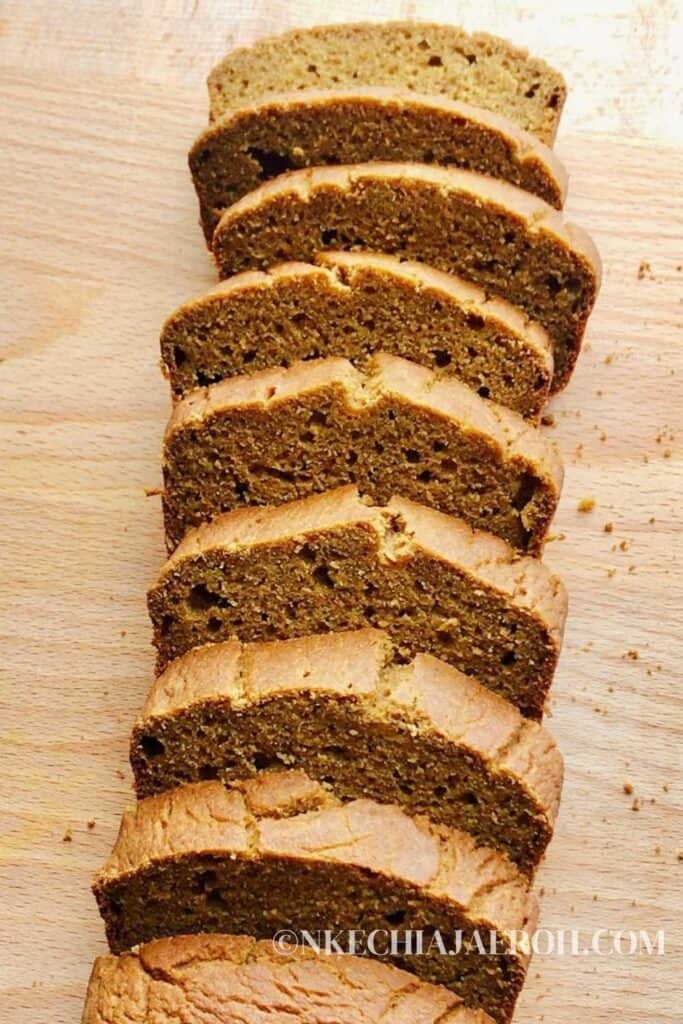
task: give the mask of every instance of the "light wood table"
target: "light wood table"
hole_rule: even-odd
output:
[[[163,557],[159,499],[144,493],[160,484],[158,452],[170,398],[157,366],[159,324],[175,305],[215,281],[203,246],[184,154],[205,119],[204,73],[230,43],[298,23],[366,17],[368,4],[351,0],[329,7],[313,0],[250,3],[7,0],[0,9],[0,68],[3,100],[2,297],[0,388],[0,643],[0,1022],[77,1021],[92,957],[106,948],[88,881],[110,848],[123,804],[131,799],[126,736],[151,680],[153,658],[143,596]],[[580,364],[568,390],[553,402],[553,433],[566,455],[567,480],[547,559],[565,577],[571,596],[570,618],[549,720],[567,759],[566,790],[557,834],[538,883],[544,888],[543,927],[667,930],[665,956],[536,958],[516,1018],[521,1023],[674,1024],[683,1004],[681,953],[681,635],[683,620],[681,545],[682,272],[680,11],[673,0],[576,2],[565,16],[548,4],[375,2],[372,16],[439,18],[504,33],[561,66],[572,88],[557,149],[572,173],[568,213],[592,232],[605,260],[604,286]],[[586,496],[596,499],[592,513],[576,507]]]

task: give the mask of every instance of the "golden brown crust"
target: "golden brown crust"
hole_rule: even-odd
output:
[[[557,447],[512,411],[483,399],[455,378],[441,380],[426,368],[388,354],[374,356],[364,375],[344,359],[314,360],[227,380],[189,394],[175,405],[164,438],[164,513],[169,547],[176,545],[188,528],[241,505],[279,504],[347,482],[356,483],[374,502],[385,502],[398,487],[404,494],[500,536],[524,553],[538,554],[557,506],[564,475]],[[475,494],[466,473],[474,457],[477,461],[477,485],[488,475],[483,494]],[[278,468],[278,477],[260,472],[264,461]],[[309,416],[316,420],[316,428],[300,436]]]
[[[275,951],[272,942],[236,935],[186,935],[153,941],[118,957],[106,955],[94,961],[81,1024],[195,1024],[205,1024],[208,1015],[223,1022],[238,1020],[244,1024],[281,1024],[284,1019],[294,1024],[328,1024],[333,1019],[350,1024],[438,1024],[491,1024],[491,1018],[482,1011],[466,1008],[455,994],[442,987],[418,981],[413,975],[380,961],[332,953],[318,955],[306,947]]]
[[[410,818],[396,807],[364,799],[342,803],[300,771],[266,773],[228,790],[219,782],[204,782],[182,787],[143,800],[123,814],[119,833],[111,854],[92,884],[97,895],[104,895],[109,884],[122,881],[153,866],[208,852],[213,858],[242,859],[255,862],[271,858],[287,858],[302,862],[352,865],[380,878],[394,879],[456,907],[460,913],[482,928],[490,927],[507,934],[525,928],[536,913],[536,904],[524,876],[504,857],[494,851],[477,846],[469,835],[453,829],[438,828],[423,818]]]
[[[196,646],[237,636],[246,641],[290,638],[310,633],[343,631],[369,625],[388,629],[404,658],[426,650],[471,675],[512,702],[528,717],[540,718],[560,650],[567,600],[563,585],[538,559],[517,555],[504,541],[447,515],[395,496],[384,508],[367,505],[354,487],[344,487],[285,505],[236,510],[188,532],[162,570],[148,597],[160,672],[169,661]]]
[[[555,348],[556,387],[566,381],[575,360],[600,281],[600,260],[591,238],[542,200],[506,182],[464,170],[413,163],[369,163],[365,165],[309,168],[285,174],[265,183],[225,211],[214,233],[213,250],[222,278],[249,269],[264,269],[284,260],[309,260],[316,251],[328,249],[384,250],[401,257],[427,262],[446,272],[456,273],[511,299],[548,330]],[[391,217],[376,214],[378,210],[391,210]]]
[[[257,41],[251,46],[231,51],[210,73],[208,81],[212,120],[231,109],[244,106],[264,96],[303,88],[322,89],[371,85],[395,88],[470,102],[503,115],[552,145],[567,91],[561,75],[543,61],[500,38],[483,33],[470,34],[457,27],[426,22],[392,21],[383,23],[358,23],[301,28]]]
[[[457,775],[461,756],[476,764],[475,777],[497,780],[506,802],[519,799],[520,790],[544,838],[533,835],[533,847],[519,838],[515,850],[507,836],[496,837],[495,828],[487,831],[487,844],[503,849],[526,870],[533,870],[551,833],[557,813],[562,785],[562,758],[548,731],[527,720],[508,702],[440,660],[422,653],[400,669],[392,665],[394,650],[387,632],[369,629],[345,633],[310,636],[288,641],[243,645],[236,640],[198,648],[171,663],[153,685],[133,732],[130,752],[140,795],[153,793],[163,770],[158,759],[144,756],[145,737],[162,737],[163,761],[168,758],[170,775],[164,787],[194,780],[196,743],[185,751],[173,732],[184,715],[190,722],[204,714],[213,725],[220,716],[234,718],[232,747],[221,742],[208,766],[236,761],[239,742],[248,743],[256,731],[249,714],[272,714],[277,702],[289,709],[289,732],[279,740],[282,759],[311,773],[311,758],[297,749],[299,702],[310,707],[337,707],[343,712],[328,733],[321,723],[319,746],[334,744],[336,732],[346,732],[344,712],[353,722],[354,734],[377,733],[380,738],[372,741],[371,748],[382,745],[382,724],[404,737],[406,764],[399,760],[396,768],[406,771],[406,788],[411,795],[403,807],[412,812],[411,800],[419,799],[409,785],[417,741],[424,744],[419,763],[425,764],[427,751],[436,739],[444,774]],[[457,795],[432,803],[434,820],[478,833],[458,816]],[[382,800],[377,774],[358,763],[359,787],[353,796],[367,795]],[[278,722],[287,720],[287,711],[278,709]]]
[[[199,136],[190,151],[189,163],[199,200],[202,224],[208,243],[223,210],[264,181],[288,170],[325,164],[349,164],[380,160],[425,162],[460,167],[502,178],[535,194],[557,208],[562,208],[567,186],[566,170],[550,149],[508,119],[478,107],[441,97],[367,86],[335,91],[311,91],[287,93],[224,114]]]
[[[373,353],[382,350],[413,360],[445,376],[455,375],[526,417],[537,418],[544,404],[553,370],[551,346],[547,333],[511,304],[458,277],[415,262],[402,261],[385,254],[330,251],[316,254],[315,265],[303,263],[278,264],[268,271],[246,271],[225,280],[201,296],[183,304],[169,316],[161,332],[161,353],[175,396],[214,380],[306,358],[315,350],[322,356],[346,356],[362,369]],[[273,343],[277,325],[292,321],[297,325],[282,343]],[[368,314],[372,318],[373,330],[366,328]]]
[[[543,563],[535,559],[518,555],[502,540],[482,531],[473,530],[459,520],[397,496],[383,509],[372,507],[361,498],[355,486],[347,486],[283,506],[235,510],[189,532],[163,566],[157,581],[156,587],[188,558],[213,550],[232,552],[303,537],[308,533],[317,533],[350,523],[365,524],[376,533],[383,561],[398,563],[413,552],[426,552],[470,574],[482,583],[504,594],[519,608],[535,613],[541,618],[559,646],[562,638],[567,602],[565,589],[559,578],[552,575]]]

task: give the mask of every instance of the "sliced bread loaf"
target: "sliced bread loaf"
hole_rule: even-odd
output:
[[[190,394],[175,406],[166,431],[163,457],[165,526],[170,549],[178,543],[187,529],[237,507],[280,504],[352,482],[376,504],[384,504],[396,493],[464,519],[471,526],[491,532],[524,553],[538,554],[556,509],[562,482],[562,467],[556,447],[512,411],[484,400],[457,379],[438,379],[430,370],[394,356],[380,353],[362,374],[348,360],[335,358],[298,363],[287,369],[276,369],[227,380]]]
[[[249,269],[263,270],[285,260],[311,260],[317,251],[330,249],[383,251],[399,257],[417,260],[461,276],[514,303],[546,329],[554,346],[554,390],[566,383],[575,362],[600,281],[599,259],[590,238],[542,200],[505,182],[467,171],[416,164],[375,164],[312,168],[281,175],[244,197],[224,213],[214,233],[213,248],[221,278]]]
[[[119,956],[101,956],[94,962],[81,1024],[220,1024],[330,1024],[337,1020],[349,1024],[465,1024],[492,1024],[492,1019],[482,1011],[466,1008],[459,997],[443,987],[417,981],[414,975],[374,959],[322,952],[318,955],[310,948],[286,947],[250,937],[221,934],[199,934],[155,940]]]
[[[213,69],[208,79],[211,119],[272,94],[309,89],[332,89],[372,85],[449,97],[495,111],[552,145],[567,91],[562,76],[543,61],[497,37],[482,33],[470,34],[454,26],[404,21],[399,22],[343,24],[294,29],[281,35],[261,39],[251,46],[233,50]]]
[[[566,172],[551,150],[508,120],[485,110],[441,97],[366,87],[336,92],[296,92],[252,104],[219,118],[196,141],[189,153],[189,164],[199,201],[201,221],[208,243],[223,211],[262,182],[289,170],[318,165],[363,163],[367,161],[411,161],[461,167],[503,179],[538,196],[560,209],[566,192]]]
[[[451,944],[458,929],[464,933],[461,949],[446,957],[431,944],[423,955],[388,951],[388,960],[430,983],[443,983],[473,1008],[482,1009],[499,1022],[509,1021],[526,972],[528,957],[514,946],[512,933],[534,926],[537,909],[526,880],[506,858],[476,844],[467,834],[408,817],[397,807],[363,799],[343,804],[301,772],[268,772],[228,790],[219,782],[197,783],[146,799],[124,814],[115,847],[93,884],[112,952],[120,952],[139,943],[176,934],[207,932],[245,933],[265,940],[287,929],[302,932],[388,929],[438,931]],[[498,952],[486,956],[467,941],[477,929],[487,944],[493,932]]]
[[[162,570],[148,597],[160,672],[172,660],[193,647],[235,636],[247,643],[372,626],[386,628],[404,660],[424,651],[441,658],[513,702],[527,717],[540,718],[557,661],[566,611],[565,587],[536,559],[518,556],[506,543],[492,535],[475,531],[461,521],[396,496],[383,509],[367,505],[354,487],[346,487],[282,506],[236,510],[188,533]]]
[[[131,760],[139,798],[181,785],[215,777],[228,784],[266,768],[298,767],[345,799],[369,797],[472,834],[478,843],[502,851],[526,873],[533,873],[551,837],[562,786],[562,758],[550,734],[536,723],[523,719],[513,706],[439,659],[421,653],[406,665],[394,664],[395,652],[386,632],[367,629],[263,644],[242,645],[237,639],[197,648],[171,663],[153,686],[131,736]]]
[[[344,356],[362,368],[374,353],[381,350],[410,359],[443,375],[456,375],[477,391],[529,418],[536,419],[547,399],[554,366],[548,336],[538,324],[530,323],[519,309],[463,280],[418,263],[402,262],[388,255],[348,252],[318,253],[314,265],[303,263],[280,264],[267,273],[249,271],[232,277],[204,295],[180,307],[167,320],[161,334],[161,354],[175,397],[226,377],[317,357]]]

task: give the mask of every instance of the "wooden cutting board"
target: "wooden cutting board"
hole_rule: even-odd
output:
[[[170,400],[157,366],[159,325],[176,304],[214,282],[214,270],[203,248],[184,153],[205,118],[203,78],[209,63],[227,46],[227,36],[315,20],[317,4],[279,6],[191,3],[9,3],[3,7],[0,34],[3,93],[2,259],[4,275],[0,386],[0,643],[0,1022],[77,1021],[92,958],[106,948],[88,882],[113,842],[122,806],[131,799],[126,736],[150,682],[153,660],[143,595],[163,559],[159,498],[145,493],[160,484],[158,450]],[[568,213],[592,232],[604,258],[604,284],[580,364],[568,390],[552,403],[554,426],[546,428],[564,451],[568,476],[546,560],[566,579],[572,603],[550,722],[565,755],[568,774],[558,831],[541,874],[543,927],[578,929],[585,940],[595,928],[666,930],[665,956],[538,956],[518,1008],[517,1022],[669,1023],[680,1019],[683,979],[680,967],[681,857],[681,497],[682,263],[681,152],[671,145],[584,129],[617,122],[598,94],[607,80],[620,90],[620,118],[680,135],[673,100],[654,96],[646,66],[614,50],[620,32],[610,20],[612,48],[602,54],[592,112],[590,68],[581,67],[578,116],[567,120],[557,149],[572,174]],[[524,5],[545,54],[561,56],[595,48],[596,12],[567,20],[567,37],[541,3]],[[382,4],[376,13],[454,16],[437,4]],[[497,29],[492,4],[462,4],[468,24]],[[649,5],[659,35],[650,47],[667,46],[667,4]],[[363,17],[363,6],[349,1],[334,16]],[[589,513],[577,508],[588,497],[596,503]]]

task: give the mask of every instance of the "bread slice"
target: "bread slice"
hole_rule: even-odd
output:
[[[306,89],[332,89],[371,85],[443,96],[483,107],[507,117],[551,146],[555,136],[567,90],[562,76],[547,64],[502,39],[482,33],[470,34],[455,26],[405,21],[378,24],[360,23],[301,28],[257,41],[254,45],[231,51],[210,73],[208,84],[212,120],[231,110],[247,106],[267,95]]]
[[[161,334],[162,357],[175,397],[230,376],[317,357],[345,356],[361,369],[379,349],[409,359],[446,376],[456,375],[476,390],[528,418],[537,419],[547,399],[553,368],[550,340],[540,325],[529,322],[520,310],[465,281],[422,264],[405,262],[384,254],[331,252],[317,254],[314,264],[292,263],[275,266],[267,273],[245,271],[176,310],[167,320]]]
[[[82,1024],[200,1024],[210,1021],[251,1024],[330,1024],[333,1020],[353,1024],[457,1024],[492,1024],[492,1018],[483,1012],[466,1008],[458,996],[444,988],[415,980],[415,976],[383,962],[334,952],[317,954],[311,947],[287,947],[251,937],[222,934],[182,935],[153,941],[119,956],[107,955],[96,958],[89,982]]]
[[[361,500],[355,487],[346,487],[282,506],[237,510],[189,532],[164,567],[147,597],[160,669],[191,648],[235,636],[245,642],[292,638],[313,633],[337,632],[369,625],[387,629],[403,660],[425,651],[443,659],[511,701],[527,717],[540,718],[558,657],[566,611],[565,587],[536,558],[520,557],[499,538],[472,529],[461,521],[396,496],[384,508],[371,507]]]
[[[263,182],[289,170],[318,165],[363,163],[367,161],[411,161],[459,167],[498,177],[539,196],[554,207],[562,208],[568,180],[564,168],[549,148],[505,118],[488,111],[442,97],[357,86],[343,90],[294,92],[254,103],[221,117],[199,136],[189,153],[189,164],[199,201],[201,222],[208,243],[224,210]]]
[[[562,787],[562,758],[549,732],[536,723],[523,719],[513,706],[439,659],[421,653],[406,665],[398,665],[387,632],[367,629],[245,646],[235,639],[194,649],[170,664],[153,686],[131,736],[131,760],[139,798],[147,797],[176,786],[215,777],[228,784],[266,768],[298,767],[345,799],[364,797],[400,806],[408,813],[425,815],[435,822],[467,831],[481,844],[502,851],[528,875],[534,871],[552,835]]]
[[[352,482],[375,503],[384,504],[396,493],[461,518],[474,527],[490,531],[524,553],[538,554],[559,501],[563,472],[556,446],[514,413],[484,400],[457,379],[438,379],[430,370],[394,356],[380,353],[362,374],[346,359],[331,358],[294,364],[291,368],[261,371],[253,376],[233,378],[190,394],[176,405],[166,430],[163,460],[165,526],[171,550],[187,530],[219,514],[244,506],[280,504]]]
[[[525,879],[506,858],[476,844],[467,834],[408,817],[397,807],[363,799],[343,804],[299,771],[266,773],[229,790],[217,781],[192,784],[142,801],[124,815],[114,850],[92,885],[115,954],[152,938],[199,932],[245,933],[266,940],[285,930],[303,932],[359,930],[366,935],[376,929],[426,930],[429,942],[434,928],[451,944],[458,929],[464,933],[461,949],[446,957],[431,944],[422,956],[388,950],[387,961],[413,973],[422,981],[445,984],[469,1006],[488,1012],[498,1022],[509,1021],[527,968],[528,956],[513,945],[512,933],[534,925],[538,908]],[[482,956],[475,944],[467,948],[476,930],[488,944],[493,932],[498,951]]]
[[[566,384],[578,354],[587,321],[597,293],[600,275],[598,255],[589,237],[541,200],[509,184],[471,172],[425,165],[377,163],[351,166],[310,168],[282,175],[250,193],[224,213],[214,233],[213,249],[221,278],[250,269],[263,270],[285,260],[311,260],[317,251],[331,249],[384,252],[433,265],[440,270],[457,274],[514,303],[547,330],[554,348],[554,390]]]

